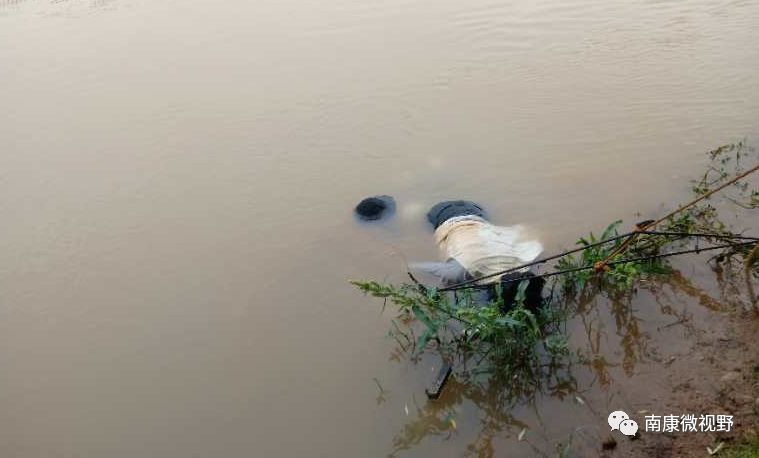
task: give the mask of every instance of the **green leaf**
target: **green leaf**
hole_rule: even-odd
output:
[[[617,228],[618,226],[622,224],[623,220],[617,220],[609,225],[603,233],[601,237],[601,240],[605,240],[613,236],[614,236],[618,235]]]
[[[518,285],[516,294],[514,299],[517,304],[524,304],[526,297],[526,290],[529,284],[529,280],[522,280]]]
[[[417,353],[422,353],[430,339],[434,336],[435,332],[434,333],[431,329],[427,329],[419,338],[417,342],[416,349]]]
[[[505,316],[501,316],[503,317],[500,317],[495,320],[496,324],[503,326],[508,325],[508,326],[517,327],[521,327],[525,324],[521,322],[512,318]]]
[[[411,308],[414,315],[417,319],[427,326],[428,330],[433,333],[437,333],[437,327],[427,314],[421,308],[419,305],[414,304]]]
[[[530,329],[536,334],[540,332],[540,329],[536,319],[533,313],[526,309],[517,309],[518,312],[527,318],[528,323],[529,321]]]

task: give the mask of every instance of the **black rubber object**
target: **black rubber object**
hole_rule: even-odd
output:
[[[479,205],[471,201],[459,200],[454,201],[447,201],[441,202],[433,206],[427,213],[427,219],[433,226],[436,229],[447,220],[459,216],[465,216],[472,215],[485,218],[486,214],[483,208]]]
[[[444,362],[431,387],[424,390],[429,399],[434,400],[439,398],[446,383],[452,371],[452,367],[448,362]]]
[[[395,200],[390,196],[382,195],[365,198],[356,206],[355,211],[359,218],[366,221],[371,221],[378,220],[393,213],[395,209]]]

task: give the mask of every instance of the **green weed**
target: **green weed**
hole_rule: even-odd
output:
[[[614,254],[626,238],[617,238],[622,220],[609,224],[597,237],[593,232],[577,241],[577,245],[586,248],[577,254],[560,257],[553,267],[557,270],[571,272],[551,277],[545,287],[552,292],[541,308],[536,311],[528,309],[524,303],[526,281],[520,282],[514,304],[505,304],[499,286],[495,286],[495,298],[485,301],[478,299],[471,290],[445,292],[417,284],[405,283],[397,286],[373,281],[351,281],[360,291],[396,305],[397,313],[388,335],[398,343],[401,349],[416,357],[433,347],[445,355],[458,354],[469,360],[474,359],[480,371],[491,373],[506,373],[515,381],[520,375],[531,376],[544,365],[546,359],[554,362],[569,355],[567,339],[562,327],[570,313],[570,305],[576,298],[601,293],[617,298],[634,294],[636,283],[641,279],[670,274],[674,271],[666,259],[632,260],[662,253],[667,247],[691,245],[698,243],[678,235],[651,235],[637,234],[620,253]],[[741,173],[747,156],[755,156],[754,150],[740,142],[718,148],[708,153],[710,162],[706,172],[693,185],[694,196],[701,196]],[[658,231],[674,233],[690,233],[733,234],[731,228],[719,218],[719,213],[713,201],[706,200],[659,224]],[[759,191],[749,189],[747,184],[738,182],[725,197],[730,202],[747,209],[756,208],[759,201]],[[728,264],[745,260],[752,246],[726,248],[712,259],[719,263]],[[600,274],[587,268],[601,261],[609,261],[608,267]],[[752,267],[754,276],[759,276],[759,262]],[[609,243],[598,243],[609,239]]]

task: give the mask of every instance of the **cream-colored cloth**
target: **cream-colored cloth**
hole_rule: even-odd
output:
[[[527,239],[524,228],[518,225],[505,227],[493,225],[482,218],[470,215],[451,218],[446,221],[435,230],[434,236],[444,263],[438,263],[437,269],[433,263],[425,263],[417,264],[421,269],[439,276],[448,281],[460,280],[460,276],[455,273],[456,263],[474,278],[491,275],[535,260],[544,249],[538,241]],[[499,275],[482,281],[482,283],[490,283],[498,281]]]

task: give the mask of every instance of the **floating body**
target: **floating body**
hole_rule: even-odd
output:
[[[447,201],[434,205],[426,217],[435,228],[434,239],[440,253],[441,261],[411,264],[412,269],[434,275],[447,285],[491,275],[493,276],[484,280],[481,284],[497,283],[501,277],[497,273],[535,260],[544,249],[539,241],[530,239],[522,226],[496,226],[485,219],[486,215],[481,206],[471,201]]]

